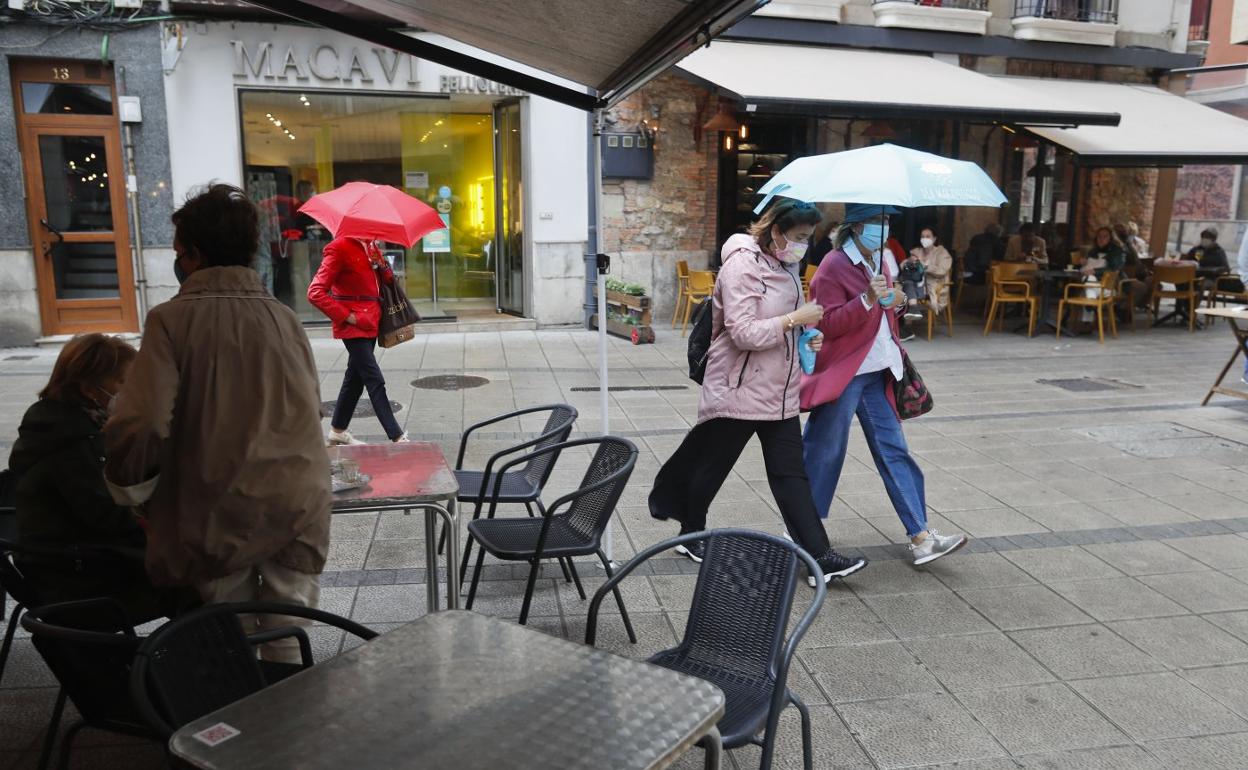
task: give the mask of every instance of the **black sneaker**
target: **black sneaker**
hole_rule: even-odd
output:
[[[823,580],[825,584],[830,583],[833,579],[846,577],[859,571],[867,566],[868,560],[862,557],[846,557],[831,549],[816,559],[823,573]],[[813,588],[816,586],[816,577],[812,575],[808,577],[808,585]]]
[[[702,563],[705,557],[706,547],[706,541],[703,539],[676,546],[674,550],[679,554],[685,556],[696,563]]]

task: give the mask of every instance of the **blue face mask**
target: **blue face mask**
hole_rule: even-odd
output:
[[[887,224],[877,223],[869,223],[864,225],[864,230],[859,236],[859,240],[862,246],[872,252],[879,251],[888,237],[889,232]]]

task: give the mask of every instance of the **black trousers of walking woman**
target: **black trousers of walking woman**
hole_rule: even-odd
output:
[[[693,428],[676,451],[660,469],[649,497],[650,514],[657,519],[674,519],[682,523],[682,531],[705,530],[708,508],[750,439],[756,434],[761,442],[768,482],[786,525],[796,542],[816,558],[830,549],[826,533],[815,508],[805,467],[799,418],[795,416],[781,421],[757,421],[717,418],[701,423]]]
[[[354,338],[342,340],[348,353],[347,367],[330,425],[338,430],[344,430],[348,427],[360,397],[366,388],[375,413],[390,440],[398,439],[403,433],[394,416],[386,389],[384,377],[375,357],[376,338]]]

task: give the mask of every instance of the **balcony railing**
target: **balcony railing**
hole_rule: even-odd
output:
[[[988,10],[988,0],[873,0],[873,4],[877,5],[887,3],[903,2],[912,5],[928,7],[950,8],[967,10],[984,11]]]
[[[1014,0],[1014,18],[1029,17],[1089,23],[1116,24],[1118,19],[1118,0]]]

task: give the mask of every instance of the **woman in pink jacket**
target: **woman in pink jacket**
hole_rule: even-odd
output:
[[[903,354],[898,337],[897,315],[905,311],[908,299],[892,284],[899,270],[894,257],[884,245],[888,239],[888,216],[897,210],[876,204],[846,204],[846,216],[834,239],[836,249],[825,257],[811,283],[811,296],[823,306],[823,316],[818,325],[827,342],[818,353],[813,375],[802,377],[801,408],[812,410],[805,431],[805,466],[811,477],[815,504],[820,516],[826,518],[846,459],[851,422],[856,414],[889,497],[911,540],[910,548],[915,565],[926,564],[966,544],[965,535],[942,536],[927,527],[924,477],[907,448],[896,407],[893,384],[903,376]]]
[[[325,247],[321,264],[308,289],[307,299],[333,322],[333,336],[343,341],[348,355],[347,367],[331,421],[330,445],[360,444],[347,430],[360,396],[366,388],[374,411],[391,442],[407,442],[406,434],[395,419],[386,390],[384,377],[374,355],[381,316],[380,283],[393,283],[393,272],[374,242],[338,236]]]
[[[713,336],[703,382],[697,423],[658,474],[649,497],[650,514],[659,520],[675,519],[681,523],[681,534],[705,529],[708,508],[750,439],[757,434],[761,442],[769,484],[789,532],[820,564],[825,582],[857,572],[866,565],[866,559],[845,557],[832,550],[815,509],[803,463],[798,404],[800,370],[795,344],[804,324],[816,323],[823,314],[818,304],[804,303],[796,267],[821,216],[814,205],[783,199],[766,212],[748,234],[732,235],[721,249],[722,263],[713,294]],[[676,548],[697,563],[704,557],[704,540]],[[821,341],[818,337],[811,344],[816,350]]]

